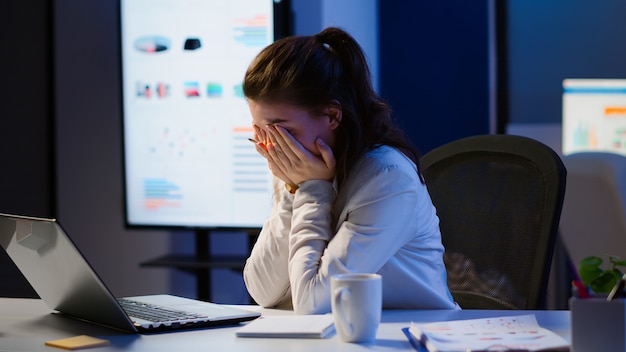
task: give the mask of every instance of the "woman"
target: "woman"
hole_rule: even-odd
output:
[[[297,315],[330,312],[330,276],[350,272],[380,273],[383,277],[383,308],[457,309],[447,287],[438,217],[418,169],[419,153],[413,149],[391,118],[390,108],[373,90],[366,60],[358,43],[346,32],[337,28],[327,28],[317,35],[288,37],[271,44],[254,59],[246,73],[243,87],[253,119],[256,150],[265,157],[274,176],[274,201],[271,214],[264,224],[244,269],[244,277],[249,293],[256,302],[265,307],[292,307]]]

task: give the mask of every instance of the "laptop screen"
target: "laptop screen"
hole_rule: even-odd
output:
[[[133,318],[128,317],[133,312],[124,310],[56,220],[5,214],[0,214],[0,244],[23,274],[43,301],[52,309],[73,317],[131,332],[154,330],[166,330],[206,326],[229,325],[257,318],[260,313],[165,294],[129,297],[125,297],[128,304],[136,303],[140,306],[155,305],[159,313],[159,320],[148,320],[146,316],[132,314]],[[182,313],[185,319],[164,320],[164,315],[171,313]]]
[[[0,214],[0,244],[23,274],[43,301],[51,308],[71,316],[126,330],[134,329],[131,321],[119,306],[114,297],[58,223],[54,220],[4,214]]]

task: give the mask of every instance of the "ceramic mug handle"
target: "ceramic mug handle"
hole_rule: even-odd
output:
[[[340,321],[340,324],[344,331],[346,335],[351,336],[354,334],[354,329],[348,318],[346,311],[346,305],[348,304],[343,304],[344,302],[348,302],[350,298],[351,294],[350,290],[345,287],[340,287],[334,291],[333,300],[334,298],[334,303],[337,308],[339,314],[337,316]]]

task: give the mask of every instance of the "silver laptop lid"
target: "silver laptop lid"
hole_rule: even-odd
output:
[[[52,309],[78,318],[128,331],[137,331],[132,322],[121,308],[114,297],[55,219],[47,219],[5,214],[0,213],[0,244],[4,249],[43,301]]]

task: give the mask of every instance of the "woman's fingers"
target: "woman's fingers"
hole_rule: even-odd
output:
[[[306,151],[295,139],[294,137],[281,126],[277,125],[270,125],[269,129],[276,142],[281,148],[283,153],[290,159],[299,159],[301,160],[307,158]]]
[[[333,180],[335,169],[335,159],[331,148],[320,139],[316,143],[316,151],[313,152],[308,150],[284,128],[278,125],[268,125],[263,130],[255,125],[255,136],[264,142],[257,143],[257,148],[263,149],[259,152],[267,159],[269,167],[274,175],[288,183],[293,184],[298,184],[303,181],[311,179],[318,179]]]
[[[333,175],[331,176],[334,176],[334,170],[336,165],[336,161],[333,153],[331,148],[320,138],[316,139],[316,144],[322,158],[325,164],[328,169],[333,171]]]

